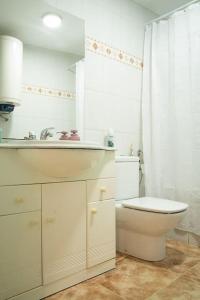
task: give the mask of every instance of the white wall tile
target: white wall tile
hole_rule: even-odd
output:
[[[109,124],[110,110],[108,109],[109,103],[109,95],[98,91],[88,90],[86,90],[85,99],[85,125],[86,129],[91,129],[96,130],[94,129],[100,130],[104,130],[108,128]]]
[[[106,58],[88,51],[86,51],[85,64],[85,85],[86,89],[89,89],[99,91],[103,91],[104,80],[103,76],[104,64],[104,60],[105,62]]]
[[[134,155],[137,155],[138,146],[139,142],[139,136],[137,131],[129,132],[130,133],[124,132],[120,132],[116,131],[115,135],[116,147],[118,156],[119,155],[130,155],[131,146],[132,144],[133,148]]]
[[[85,132],[85,139],[88,141],[95,142],[100,144],[103,145],[105,140],[104,140],[106,132],[107,131],[101,130],[94,130],[86,129]]]

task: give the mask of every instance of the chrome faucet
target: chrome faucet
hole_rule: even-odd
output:
[[[50,128],[46,128],[42,130],[40,136],[40,140],[45,140],[49,137],[53,137],[53,133],[50,131],[56,128],[52,127],[48,127]]]
[[[28,137],[27,135],[26,137],[25,135],[24,140],[36,140],[36,135],[34,131],[29,131]]]

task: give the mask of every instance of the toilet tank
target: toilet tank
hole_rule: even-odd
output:
[[[116,199],[119,200],[129,199],[132,198],[139,197],[139,158],[134,156],[117,156],[116,159]]]

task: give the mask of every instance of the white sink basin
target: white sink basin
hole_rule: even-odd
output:
[[[61,140],[12,140],[7,143],[1,144],[0,145],[1,147],[18,148],[80,148],[105,149],[105,147],[99,145],[99,144],[92,142],[87,142],[89,141],[83,142],[79,141]]]
[[[0,148],[12,148],[17,149],[20,158],[25,162],[31,167],[39,171],[43,174],[51,177],[55,177],[60,178],[79,175],[81,173],[94,167],[99,163],[100,163],[104,156],[106,148],[93,143],[85,142],[61,141],[18,141],[14,143],[0,144]]]

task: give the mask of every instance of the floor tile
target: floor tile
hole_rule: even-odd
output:
[[[45,299],[52,300],[123,300],[121,297],[103,286],[95,284],[86,284],[82,283],[75,286],[66,290],[51,296]]]
[[[144,299],[153,294],[157,290],[165,287],[177,278],[177,274],[168,270],[163,269],[159,268],[152,268],[152,267],[139,262],[135,262],[133,258],[128,257],[123,260],[116,270],[108,272],[100,279],[98,283],[113,291],[119,295],[123,298],[133,300],[133,299],[140,300]]]
[[[173,241],[169,241],[167,244],[167,255],[165,259],[159,262],[149,262],[129,256],[125,254],[118,253],[116,260],[117,268],[79,284],[47,298],[49,300],[144,300],[148,299],[155,300],[200,300],[200,249],[193,246],[189,246],[181,242]]]
[[[200,298],[200,279],[195,278],[186,276],[187,275],[182,275],[176,280],[166,288],[161,290],[158,292],[152,295],[148,300],[199,300]]]
[[[183,243],[179,241],[173,240],[169,240],[168,242],[167,240],[167,245],[168,249],[171,248],[181,252],[188,256],[193,257],[200,257],[200,248],[198,247],[197,247]]]
[[[200,263],[196,265],[188,270],[185,274],[187,276],[195,277],[196,278],[200,279]]]
[[[196,252],[189,252],[184,249],[180,247],[167,247],[167,250],[166,257],[164,260],[157,262],[145,262],[142,260],[136,259],[136,261],[140,261],[140,262],[150,266],[159,268],[172,271],[178,273],[183,273],[189,270],[187,269],[192,267],[198,263],[200,263],[200,255]]]

